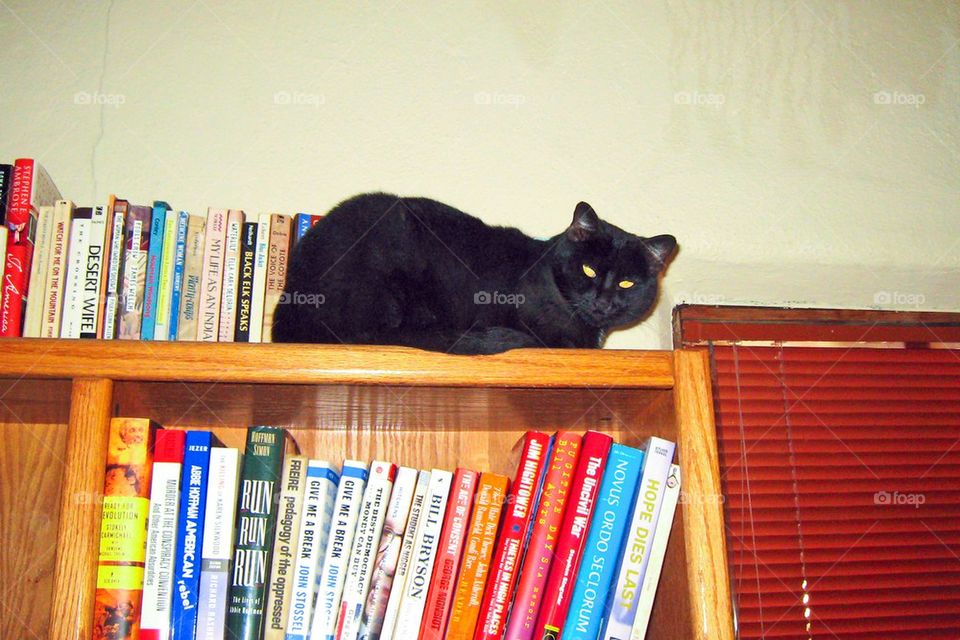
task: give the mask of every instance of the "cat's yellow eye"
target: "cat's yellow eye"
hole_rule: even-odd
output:
[[[595,278],[597,274],[593,268],[586,264],[583,264],[582,267],[583,273],[590,278]]]
[[[634,286],[635,282],[627,280],[623,280],[618,283],[620,288],[624,289],[628,289]]]

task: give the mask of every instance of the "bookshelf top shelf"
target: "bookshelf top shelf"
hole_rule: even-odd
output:
[[[528,349],[490,356],[455,356],[401,347],[314,345],[77,340],[21,339],[0,339],[0,376],[55,379],[106,378],[117,380],[299,384],[371,384],[468,387],[477,386],[575,388],[579,387],[670,388],[674,386],[673,352],[663,351]]]

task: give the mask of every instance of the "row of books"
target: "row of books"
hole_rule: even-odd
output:
[[[515,479],[468,469],[420,471],[385,461],[344,461],[341,466],[299,455],[288,433],[273,427],[249,428],[245,452],[221,446],[210,432],[160,429],[147,419],[117,418],[112,421],[104,497],[93,638],[244,640],[440,640],[643,639],[645,635],[680,490],[679,468],[673,464],[674,443],[651,437],[642,448],[627,447],[598,432],[527,432],[521,442]]]
[[[106,204],[80,208],[62,197],[47,173],[34,159],[17,159],[14,165],[0,165],[0,254],[4,257],[0,272],[3,289],[0,310],[0,336],[164,340],[269,342],[273,311],[282,298],[290,250],[321,216],[304,213],[247,215],[241,210],[210,208],[205,217],[174,210],[164,201],[155,201],[152,206],[135,205],[112,195]]]

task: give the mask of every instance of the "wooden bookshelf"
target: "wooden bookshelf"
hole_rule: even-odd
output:
[[[513,475],[516,440],[525,429],[603,429],[625,444],[637,445],[654,433],[677,441],[684,486],[651,623],[650,639],[733,640],[716,441],[706,356],[697,351],[654,351],[521,350],[494,356],[451,356],[403,348],[311,345],[225,344],[18,339],[0,341],[0,429],[5,445],[0,451],[0,580],[4,605],[0,609],[0,637],[89,640],[99,537],[100,504],[109,420],[115,415],[150,417],[170,428],[210,428],[228,445],[242,447],[247,425],[272,424],[289,428],[305,454],[332,459],[378,457],[421,468],[465,466]]]

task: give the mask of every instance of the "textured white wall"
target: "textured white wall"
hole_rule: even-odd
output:
[[[439,198],[493,223],[514,224],[535,235],[553,235],[565,226],[576,202],[584,198],[613,223],[642,234],[674,233],[682,243],[657,314],[647,324],[611,338],[614,347],[669,347],[669,309],[680,301],[960,310],[960,7],[953,1],[637,2],[524,2],[438,3],[397,0],[381,3],[172,1],[168,2],[48,2],[4,0],[0,17],[0,159],[34,154],[46,165],[66,196],[88,205],[114,191],[138,202],[163,197],[176,207],[202,211],[208,205],[240,207],[248,211],[322,211],[355,192],[378,189]]]

